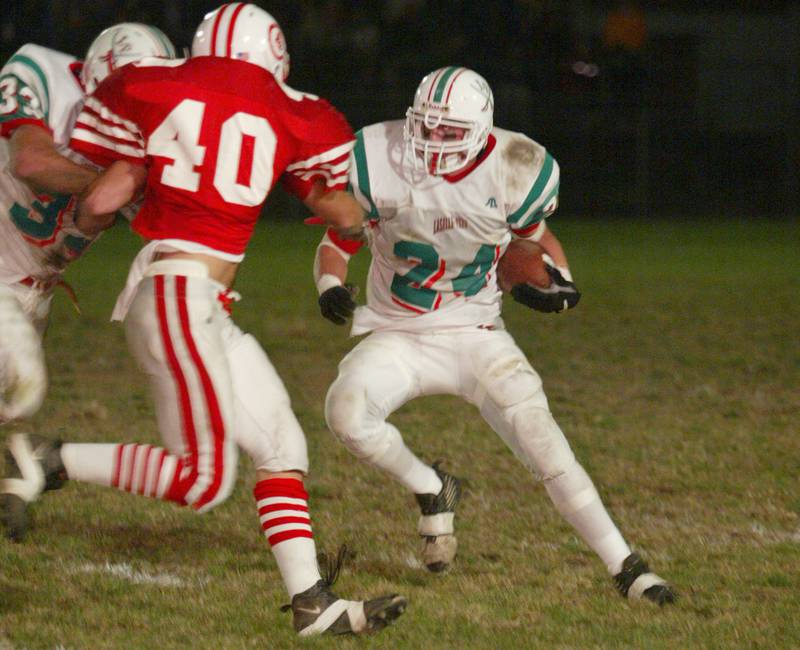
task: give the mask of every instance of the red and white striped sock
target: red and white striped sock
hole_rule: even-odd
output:
[[[149,445],[131,444],[93,444],[67,443],[62,446],[61,455],[69,478],[75,480],[116,488],[131,493],[173,501],[184,504],[183,496],[180,486],[180,480],[184,470],[183,460],[161,448]]]
[[[269,543],[290,598],[312,586],[321,579],[316,557],[316,549],[313,537],[307,500],[308,496],[301,480],[290,478],[273,478],[260,481],[255,485],[254,492],[262,529]]]

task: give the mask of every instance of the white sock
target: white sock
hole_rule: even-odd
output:
[[[147,444],[129,443],[122,444],[110,443],[69,443],[62,445],[61,456],[69,479],[85,482],[107,487],[113,487],[126,492],[172,501],[185,505],[185,492],[180,491],[178,482],[185,468],[182,459],[162,448]]]
[[[105,486],[111,486],[118,446],[117,444],[87,444],[64,443],[61,448],[61,457],[69,479]]]
[[[544,485],[556,508],[569,523],[573,526],[590,548],[595,551],[606,565],[610,574],[615,575],[621,571],[623,560],[632,552],[607,512],[591,479],[579,463],[575,462],[567,472],[553,479],[544,480]]]
[[[386,425],[394,430],[390,436],[390,445],[381,455],[366,459],[372,464],[385,471],[401,483],[415,494],[438,494],[442,488],[442,482],[432,467],[424,463],[409,449],[405,445],[398,431],[391,425]]]

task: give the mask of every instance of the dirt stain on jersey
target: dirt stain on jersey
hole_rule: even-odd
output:
[[[530,188],[532,171],[541,166],[544,155],[544,149],[530,140],[518,139],[512,139],[503,151],[503,157],[509,167],[508,182],[510,191],[525,192]]]

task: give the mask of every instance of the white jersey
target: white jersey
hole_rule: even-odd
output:
[[[51,132],[60,153],[75,160],[82,160],[67,148],[73,125],[82,106],[84,94],[78,78],[81,64],[71,56],[28,43],[18,50],[0,70],[0,282],[9,284],[28,279],[49,283],[58,278],[68,263],[80,255],[90,242],[74,225],[74,198],[68,195],[37,195],[10,173],[9,144],[8,139],[15,128],[25,124],[38,124]]]
[[[494,128],[476,166],[448,177],[427,175],[408,162],[401,120],[370,125],[357,134],[350,179],[353,193],[370,215],[369,241],[372,257],[367,286],[367,305],[355,311],[352,334],[357,335],[372,330],[419,331],[484,326],[500,326],[501,297],[495,274],[497,262],[513,236],[530,237],[557,206],[560,168],[544,147],[522,134]]]

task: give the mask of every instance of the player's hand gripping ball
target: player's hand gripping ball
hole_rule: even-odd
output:
[[[579,301],[581,296],[574,283],[568,280],[553,266],[546,261],[544,250],[540,245],[529,240],[512,240],[498,263],[497,271],[500,288],[506,292],[510,292],[514,300],[534,310],[547,313],[557,313],[575,307]]]
[[[502,291],[509,292],[515,285],[528,284],[541,288],[548,288],[551,283],[551,278],[547,270],[547,265],[543,258],[544,250],[538,243],[528,240],[514,239],[509,244],[497,265],[497,276],[499,285]]]

